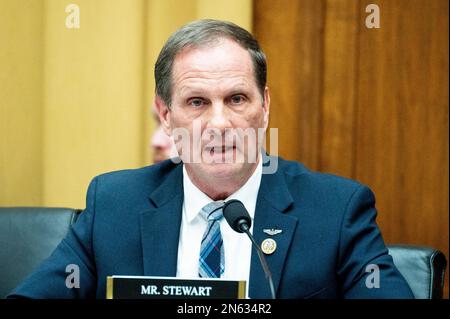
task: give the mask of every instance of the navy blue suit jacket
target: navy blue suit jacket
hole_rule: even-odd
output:
[[[253,233],[257,242],[261,242],[269,236],[262,231],[268,228],[282,229],[282,233],[273,236],[278,245],[274,254],[265,257],[272,272],[277,298],[413,298],[412,292],[389,256],[376,222],[375,198],[367,187],[349,179],[309,171],[302,164],[279,159],[277,173],[263,175],[257,200]],[[157,165],[134,170],[127,170],[109,173],[95,177],[88,188],[86,207],[73,227],[52,254],[10,295],[37,298],[106,298],[106,276],[114,275],[176,276],[177,255],[183,198],[182,165],[166,161]],[[270,291],[257,255],[253,249],[251,260],[249,294],[250,298],[270,298]],[[67,288],[65,284],[67,264],[77,264],[80,269],[80,288]],[[365,285],[371,272],[366,271],[369,264],[376,264],[380,271],[380,288],[370,288]]]

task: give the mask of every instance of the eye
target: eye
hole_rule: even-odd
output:
[[[189,105],[195,108],[198,108],[204,105],[205,103],[205,101],[203,99],[199,98],[193,98],[188,100],[188,105]]]
[[[233,95],[230,100],[232,104],[237,105],[239,105],[245,102],[246,98],[241,94],[236,94],[238,95]]]

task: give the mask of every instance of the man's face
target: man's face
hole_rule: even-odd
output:
[[[263,98],[257,87],[251,58],[249,53],[235,42],[228,39],[222,39],[211,47],[190,48],[183,51],[175,58],[172,73],[172,102],[171,109],[162,115],[162,122],[166,129],[168,134],[173,134],[176,128],[185,128],[189,131],[191,146],[191,152],[201,154],[202,163],[192,163],[192,154],[188,154],[181,144],[176,147],[189,172],[206,181],[213,179],[227,179],[232,178],[241,179],[249,176],[257,165],[256,158],[248,158],[255,151],[259,156],[258,133],[258,128],[266,129],[268,123],[269,95],[267,87]],[[232,132],[236,133],[236,129],[250,129],[254,131],[256,138],[249,138],[241,139],[228,133]],[[200,134],[195,134],[194,129],[198,129]],[[238,157],[245,160],[236,160]],[[261,132],[260,137],[265,134]]]

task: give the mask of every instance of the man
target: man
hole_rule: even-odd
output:
[[[231,23],[212,20],[200,20],[186,25],[171,36],[161,51],[155,67],[156,89],[155,103],[164,131],[175,138],[182,163],[169,160],[146,168],[109,173],[95,178],[88,189],[86,208],[75,225],[50,257],[13,292],[12,296],[55,298],[105,298],[107,275],[176,276],[186,278],[217,277],[248,281],[250,298],[270,298],[270,291],[257,256],[246,236],[233,231],[220,215],[222,202],[237,198],[244,204],[253,220],[251,231],[259,244],[270,237],[272,245],[266,256],[273,278],[277,298],[411,298],[412,294],[407,284],[394,265],[375,222],[374,196],[367,187],[347,179],[311,172],[301,164],[270,156],[269,161],[279,163],[276,171],[264,175],[263,159],[260,152],[262,139],[268,124],[270,99],[266,79],[266,63],[264,55],[255,39],[246,31]],[[75,290],[65,287],[66,267],[69,263],[80,266],[80,287]],[[379,283],[371,284],[367,269],[379,271]],[[205,249],[210,243],[213,232],[215,249]],[[258,133],[244,136],[242,131]],[[242,130],[231,137],[227,133]]]
[[[156,107],[154,107],[154,113],[155,119],[158,124],[157,128],[155,129],[151,139],[151,145],[153,157],[153,161],[155,164],[163,161],[170,158],[175,157],[178,155],[174,144],[171,138],[165,133],[163,128],[160,122],[159,116],[157,113]]]

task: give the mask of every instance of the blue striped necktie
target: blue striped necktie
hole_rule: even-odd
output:
[[[223,217],[222,206],[223,208],[223,201],[216,201],[208,204],[201,209],[201,213],[208,222],[207,227],[202,239],[200,252],[199,265],[199,277],[206,278],[219,278],[224,272],[224,253],[223,242],[220,230],[219,220]]]

